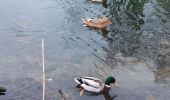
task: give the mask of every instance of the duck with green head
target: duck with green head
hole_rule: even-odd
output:
[[[117,85],[114,77],[111,76],[107,77],[106,81],[105,82],[105,83],[99,79],[94,77],[82,77],[78,79],[79,78],[75,78],[75,80],[78,84],[78,86],[79,86],[83,89],[80,91],[80,95],[82,95],[85,90],[90,92],[97,93],[101,93],[108,92],[110,88],[110,85],[113,84]]]

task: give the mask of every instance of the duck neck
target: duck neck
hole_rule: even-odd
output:
[[[106,85],[110,86],[111,83],[110,80],[106,80],[105,83]]]
[[[106,85],[110,86],[110,84],[115,82],[115,79],[111,76],[107,78],[105,82]]]

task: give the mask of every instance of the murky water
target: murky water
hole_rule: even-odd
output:
[[[40,100],[42,95],[42,90],[40,76],[40,72],[41,68],[39,62],[41,51],[41,38],[45,38],[45,59],[46,75],[47,79],[52,79],[52,81],[47,80],[46,87],[46,100],[59,100],[60,96],[57,90],[61,89],[67,94],[70,100],[108,100],[103,95],[93,96],[86,94],[82,96],[79,96],[79,90],[75,86],[74,77],[85,76],[92,76],[100,78],[103,80],[109,75],[114,75],[120,87],[111,88],[110,95],[111,96],[117,95],[114,100],[146,100],[147,96],[152,95],[157,100],[169,100],[170,96],[170,16],[170,0],[108,0],[102,4],[98,3],[94,3],[84,0],[1,0],[0,3],[0,60],[0,86],[4,86],[7,88],[7,92],[5,96],[1,96],[0,99],[5,100]],[[102,33],[98,30],[93,30],[82,26],[81,18],[92,17],[102,17],[106,16],[111,19],[113,24],[107,27],[108,33]]]

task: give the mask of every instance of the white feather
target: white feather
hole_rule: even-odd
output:
[[[82,87],[86,90],[92,92],[96,92],[97,93],[101,91],[102,90],[104,89],[102,88],[96,88],[89,86],[85,84],[81,84]]]
[[[97,2],[103,2],[103,0],[92,0],[90,1]]]

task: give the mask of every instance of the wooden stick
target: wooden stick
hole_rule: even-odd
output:
[[[45,100],[45,71],[44,64],[45,66],[44,61],[44,39],[42,39],[42,74],[43,88],[43,95],[42,100]]]

